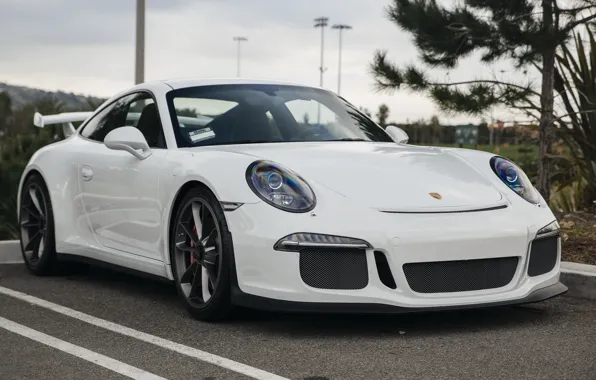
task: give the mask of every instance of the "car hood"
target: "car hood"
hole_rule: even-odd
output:
[[[503,201],[503,196],[489,180],[476,168],[459,156],[439,148],[383,143],[355,142],[318,142],[314,143],[286,143],[233,145],[213,147],[217,150],[249,155],[262,159],[274,161],[296,172],[310,183],[315,182],[351,199],[356,200],[379,210],[401,212],[412,212],[445,210],[449,211],[470,210],[494,207]]]

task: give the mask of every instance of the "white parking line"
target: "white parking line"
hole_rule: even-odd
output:
[[[251,377],[258,380],[289,380],[289,379],[222,357],[146,333],[89,315],[45,300],[20,292],[0,286],[0,294],[6,295],[79,320],[104,329],[140,340],[211,364]]]
[[[152,380],[167,380],[164,378],[153,374],[111,358],[59,339],[1,317],[0,318],[0,328],[4,329],[59,350],[108,369],[115,372],[133,379]]]

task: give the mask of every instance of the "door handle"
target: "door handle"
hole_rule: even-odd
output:
[[[88,181],[92,179],[94,174],[92,168],[88,166],[83,166],[81,169],[81,176],[84,181]]]

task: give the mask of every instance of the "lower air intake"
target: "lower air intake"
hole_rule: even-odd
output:
[[[531,245],[529,266],[528,267],[528,275],[532,277],[548,273],[553,270],[556,264],[558,256],[558,237],[556,236],[534,240]]]
[[[394,279],[386,256],[383,252],[379,251],[375,251],[374,254],[375,260],[380,281],[386,286],[391,289],[396,289],[396,284]]]
[[[314,288],[324,289],[349,290],[361,289],[367,286],[368,282],[368,270],[365,250],[353,249],[305,249],[300,251],[299,258],[300,275],[304,283]]]
[[[403,265],[403,270],[409,285],[412,290],[419,293],[432,293],[455,292],[483,290],[497,288],[505,286],[511,282],[518,266],[519,257],[505,257],[499,258],[472,260],[450,261],[415,263],[408,263]]]

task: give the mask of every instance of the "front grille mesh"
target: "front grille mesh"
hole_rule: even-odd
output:
[[[534,240],[531,245],[530,258],[528,269],[528,275],[532,277],[547,273],[554,269],[557,261],[558,253],[558,236],[555,236],[546,238]]]
[[[326,289],[344,289],[348,290],[361,289],[367,286],[368,282],[368,271],[365,250],[353,249],[305,249],[300,251],[299,256],[299,260],[300,274],[303,281],[308,285],[315,288]]]
[[[504,257],[498,258],[473,260],[409,263],[403,265],[404,273],[410,287],[413,291],[421,293],[434,293],[472,291],[491,289],[505,286],[511,282],[518,266],[519,257]]]

